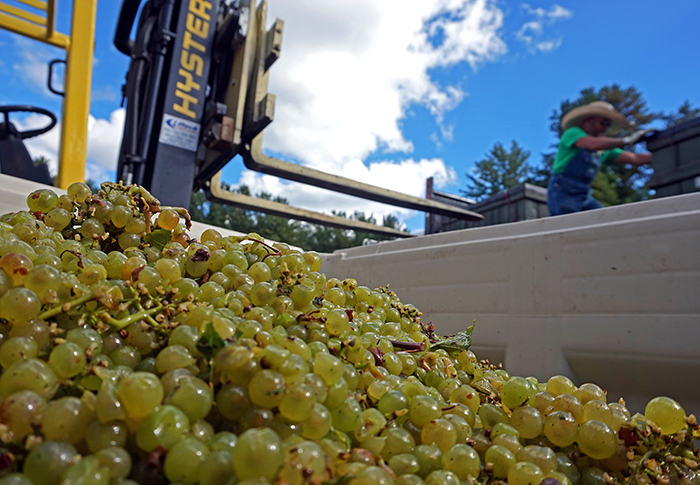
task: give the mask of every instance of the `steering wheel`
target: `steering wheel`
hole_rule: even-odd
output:
[[[5,130],[12,131],[13,135],[20,139],[24,139],[34,137],[45,133],[52,129],[57,123],[57,117],[51,112],[42,108],[24,105],[10,105],[6,106],[0,106],[0,113],[2,113],[4,118]],[[9,115],[12,112],[29,112],[42,114],[50,118],[50,123],[45,127],[38,129],[20,132],[14,129],[13,125],[10,124]]]

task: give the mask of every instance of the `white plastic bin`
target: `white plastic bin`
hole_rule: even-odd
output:
[[[643,412],[646,402],[654,396],[667,395],[680,401],[688,412],[700,412],[700,206],[700,194],[689,194],[564,216],[458,231],[341,250],[325,256],[322,269],[329,277],[352,277],[368,287],[389,286],[405,301],[416,305],[423,313],[424,322],[432,322],[440,335],[458,332],[476,320],[473,348],[478,357],[503,363],[510,373],[544,380],[555,374],[566,374],[578,384],[593,381],[607,390],[609,402],[624,397],[631,410]]]

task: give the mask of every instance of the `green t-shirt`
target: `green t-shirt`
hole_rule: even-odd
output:
[[[568,164],[572,159],[582,148],[575,146],[575,143],[580,139],[588,135],[581,127],[571,127],[563,133],[558,147],[558,151],[553,166],[553,173],[558,174],[563,173]],[[613,148],[615,149],[602,151],[598,152],[602,164],[606,165],[612,163],[617,156],[625,151],[619,148]]]

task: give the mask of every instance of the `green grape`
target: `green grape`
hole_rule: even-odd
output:
[[[12,326],[8,335],[10,338],[15,337],[31,337],[37,344],[40,349],[48,343],[50,338],[50,329],[43,320],[33,319],[33,320]]]
[[[159,228],[169,230],[174,230],[181,220],[177,212],[173,209],[165,208],[159,214],[156,222]]]
[[[24,285],[26,276],[34,267],[34,265],[29,257],[20,253],[9,252],[0,257],[0,267],[11,279],[13,286],[20,286]]]
[[[59,385],[58,379],[55,373],[49,365],[43,361],[35,358],[18,360],[9,367],[5,369],[0,377],[0,394],[4,397],[21,390],[26,390],[33,391],[47,400],[51,399],[58,389]]]
[[[574,395],[563,394],[556,397],[552,403],[553,411],[562,411],[571,414],[575,421],[580,423],[583,416],[583,405]]]
[[[513,411],[510,419],[510,423],[519,433],[522,438],[529,439],[535,438],[542,434],[544,426],[544,419],[541,414],[535,407],[525,405],[518,408]]]
[[[515,455],[506,447],[495,444],[494,443],[486,452],[484,460],[487,463],[491,463],[493,467],[493,476],[497,478],[504,479],[508,478],[508,472],[511,467],[517,463]]]
[[[35,448],[29,452],[24,462],[23,469],[23,473],[32,481],[34,485],[59,485],[63,474],[70,466],[77,454],[75,447],[69,443],[65,442],[57,442],[47,441],[40,444]]]
[[[408,417],[419,429],[434,419],[438,419],[442,414],[441,409],[438,403],[434,398],[427,396],[417,395],[410,401]]]
[[[239,437],[233,449],[232,458],[233,469],[240,480],[259,477],[272,480],[278,469],[283,463],[283,453],[280,440],[276,433],[268,428],[260,428],[246,430]]]
[[[417,459],[419,464],[420,469],[416,474],[423,478],[430,474],[431,472],[442,468],[459,475],[456,471],[443,464],[443,454],[439,447],[434,444],[428,445],[422,444],[415,447],[412,453]],[[460,458],[466,461],[467,457],[461,456]]]
[[[154,410],[163,400],[163,388],[161,382],[155,375],[144,372],[133,372],[122,379],[119,388],[119,399],[125,410],[128,416],[135,418],[144,418]]]
[[[555,471],[552,471],[545,473],[545,478],[552,478],[556,480],[562,485],[572,485],[572,483],[568,477],[568,476],[561,472]]]
[[[536,392],[536,390],[530,382],[521,377],[511,377],[501,389],[500,396],[504,405],[511,409],[515,409],[533,399]]]
[[[546,391],[554,397],[564,394],[568,394],[572,395],[576,389],[576,387],[572,381],[568,377],[560,375],[557,375],[550,377],[546,384]]]
[[[142,361],[142,357],[139,351],[133,347],[127,345],[123,345],[112,352],[109,356],[110,359],[114,365],[122,365],[133,369]]]
[[[544,478],[544,474],[538,466],[529,462],[518,462],[510,467],[508,472],[507,481],[509,485],[538,485]]]
[[[345,433],[349,433],[354,430],[354,426],[362,411],[360,404],[353,398],[347,398],[341,405],[332,410],[332,421],[335,428]]]
[[[234,476],[232,465],[232,454],[230,450],[218,449],[220,450],[214,450],[207,456],[199,467],[197,476],[197,480],[200,485],[218,485],[228,483]]]
[[[102,449],[112,447],[126,447],[128,430],[124,422],[115,420],[102,424],[97,420],[92,420],[87,426],[85,433],[85,442],[92,453],[95,453]]]
[[[404,394],[397,390],[390,390],[383,395],[377,402],[377,409],[388,418],[392,416],[395,412],[409,409],[409,404],[408,400]]]
[[[576,440],[581,451],[592,458],[597,459],[605,459],[612,456],[617,448],[617,434],[610,429],[605,423],[599,421],[591,420],[580,424]]]
[[[415,446],[415,440],[409,431],[403,428],[397,427],[395,428],[387,428],[381,432],[381,436],[387,439],[386,440],[381,455],[386,460],[396,455],[410,453]]]
[[[535,396],[534,401],[532,405],[540,412],[542,416],[546,417],[554,410],[553,405],[555,397],[547,392],[538,392]]]
[[[584,383],[577,389],[573,392],[574,397],[576,397],[583,406],[589,401],[594,400],[598,400],[606,403],[607,399],[605,391],[601,388],[595,384],[591,383]]]
[[[24,475],[20,473],[11,473],[0,478],[0,485],[34,485],[31,480]]]
[[[582,485],[602,485],[607,483],[605,471],[599,468],[595,467],[589,467],[581,470],[581,478],[579,483]]]
[[[436,444],[443,453],[453,447],[457,442],[458,433],[454,425],[449,420],[443,419],[435,419],[423,426],[421,430],[421,444]]]
[[[300,308],[312,301],[315,295],[316,290],[316,286],[312,280],[307,277],[296,284],[291,290],[290,297],[294,303],[296,308]]]
[[[156,261],[155,266],[156,269],[163,279],[168,281],[172,283],[179,280],[182,276],[182,272],[179,265],[175,260],[162,258]]]
[[[94,218],[90,218],[84,221],[83,221],[80,227],[80,233],[86,240],[98,239],[105,234],[105,229],[103,224],[98,219]]]
[[[479,472],[481,468],[481,460],[475,450],[471,446],[463,444],[457,444],[453,446],[442,455],[441,462],[442,468],[452,472],[461,480],[466,480],[470,477],[475,478],[479,476]]]
[[[170,449],[183,438],[188,431],[190,426],[190,421],[185,413],[175,406],[168,405],[164,405],[157,408],[140,422],[136,436],[136,443],[140,449],[147,452],[151,452],[159,446]]]
[[[199,285],[193,280],[189,278],[180,278],[172,284],[172,288],[177,292],[174,297],[174,301],[184,301],[190,299],[196,299],[199,293]]]
[[[60,231],[67,227],[71,222],[73,216],[69,211],[63,208],[57,207],[48,212],[44,218],[45,224],[50,227],[57,231]]]
[[[302,423],[301,435],[305,438],[313,440],[318,440],[327,435],[330,431],[333,424],[333,418],[330,411],[323,405],[318,403],[315,403],[310,417]]]
[[[16,440],[20,441],[33,431],[32,424],[40,418],[47,408],[46,400],[41,396],[31,391],[25,390],[21,390],[6,397],[0,405],[0,416],[2,416],[2,421],[13,435]]]
[[[685,410],[674,400],[667,397],[656,397],[649,401],[645,408],[645,417],[655,423],[660,429],[663,435],[675,434],[686,426],[685,419]]]
[[[541,446],[531,445],[521,447],[516,456],[518,462],[529,462],[535,464],[544,473],[551,471],[557,470],[558,466],[558,462],[555,453],[549,448]]]
[[[420,465],[417,458],[413,454],[407,453],[401,453],[388,458],[388,465],[397,476],[401,475],[418,473],[420,469]]]
[[[383,429],[386,424],[386,419],[376,408],[370,408],[363,410],[355,423],[354,430],[354,436],[360,443],[370,436],[375,436]]]
[[[58,399],[51,402],[43,417],[42,422],[41,430],[45,438],[50,441],[64,441],[77,445],[82,442],[86,435],[86,427],[93,417],[93,413],[88,404],[75,397],[66,396]]]
[[[580,482],[581,474],[575,464],[570,460],[568,456],[564,453],[560,452],[556,454],[558,464],[557,471],[563,474],[570,480],[571,484],[575,485]]]
[[[493,428],[498,423],[508,424],[510,422],[510,418],[504,410],[490,403],[484,403],[478,410],[478,414],[481,419],[484,429]]]
[[[128,451],[122,447],[112,446],[101,449],[95,453],[100,465],[107,469],[110,481],[125,480],[129,475],[132,468],[132,458]]]
[[[169,451],[165,459],[163,470],[166,477],[172,482],[182,482],[186,484],[193,484],[197,482],[199,469],[209,453],[209,451],[205,444],[195,438],[187,437],[175,443]]]
[[[255,404],[262,407],[270,409],[278,405],[284,396],[286,386],[283,374],[268,370],[263,370],[255,375],[251,380],[248,389],[249,399]]]
[[[0,299],[0,314],[7,320],[14,324],[25,322],[37,317],[41,309],[41,301],[37,295],[32,290],[22,287],[16,287],[8,290]]]
[[[289,388],[280,402],[278,406],[281,415],[285,418],[293,422],[300,422],[305,421],[310,418],[311,414],[316,403],[312,390],[304,384],[298,384]]]
[[[107,467],[102,465],[97,456],[87,456],[82,458],[73,465],[68,467],[61,478],[61,485],[109,485],[109,471]]]
[[[186,348],[180,345],[170,345],[159,352],[156,358],[156,366],[158,373],[163,374],[174,369],[187,367],[195,363],[197,361],[190,354]]]
[[[76,202],[85,202],[88,196],[92,194],[90,187],[86,184],[82,182],[74,182],[68,186],[66,191],[68,196],[71,199]]]
[[[209,413],[213,404],[213,398],[211,389],[207,383],[200,379],[195,377],[186,377],[180,381],[178,386],[166,399],[166,403],[176,406],[183,411],[192,422],[205,418]]]
[[[609,426],[612,422],[612,411],[606,403],[596,400],[592,400],[583,405],[582,418],[582,422],[593,420],[602,422]]]
[[[87,362],[85,354],[77,344],[70,342],[66,342],[54,347],[50,354],[48,362],[51,367],[60,379],[65,379],[73,377],[80,373],[85,369]]]
[[[552,443],[560,447],[565,447],[570,445],[575,441],[578,430],[578,425],[571,414],[562,411],[554,411],[547,416],[544,421],[544,434]]]
[[[277,297],[276,290],[270,283],[264,281],[255,284],[251,289],[249,297],[252,303],[257,306],[263,306],[272,304]]]
[[[27,358],[35,358],[38,352],[38,346],[34,338],[27,336],[10,337],[0,345],[0,365],[5,369],[12,365],[16,361]]]
[[[39,212],[45,214],[55,208],[58,204],[58,195],[50,189],[39,189],[30,193],[27,197],[26,202],[28,207],[31,212]]]

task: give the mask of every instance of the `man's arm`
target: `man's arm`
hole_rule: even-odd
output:
[[[636,166],[648,164],[652,164],[652,157],[651,153],[637,153],[625,151],[616,157],[612,162],[618,165],[632,165]]]
[[[589,136],[584,136],[575,142],[574,145],[580,148],[594,151],[605,150],[609,150],[615,148],[623,148],[626,144],[622,138],[607,137],[601,136],[597,137]]]

